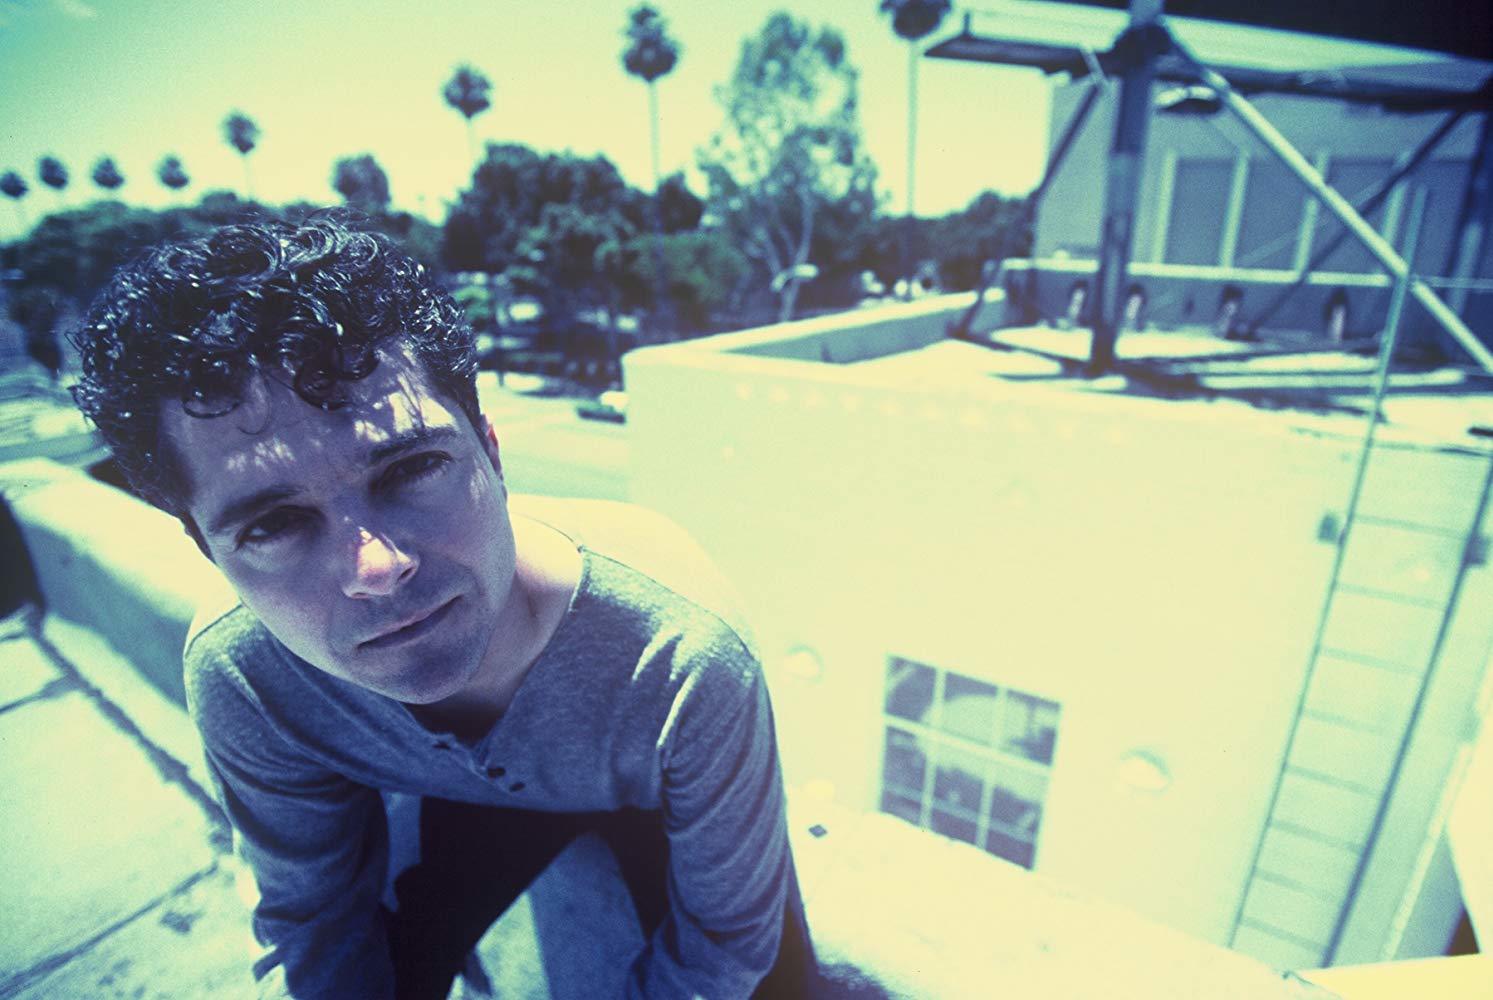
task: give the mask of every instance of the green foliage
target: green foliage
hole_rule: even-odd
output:
[[[51,156],[44,156],[38,160],[38,176],[42,183],[60,192],[67,186],[69,179],[69,174],[64,164],[56,158]]]
[[[1004,198],[993,192],[984,192],[976,197],[963,211],[934,220],[924,220],[927,233],[926,245],[933,252],[924,255],[936,261],[940,282],[947,290],[967,290],[978,286],[982,268],[986,261],[998,262],[1011,256],[1025,256],[1030,253],[1032,234],[1027,203],[1021,199]]]
[[[358,156],[341,158],[335,162],[332,184],[348,205],[365,213],[374,214],[386,210],[390,200],[390,194],[387,176],[374,157],[367,153]]]
[[[923,38],[934,31],[951,9],[950,0],[881,0],[879,11],[892,14],[893,31],[901,38],[911,41]]]
[[[816,237],[816,228],[830,224],[842,241],[848,230],[871,219],[875,211],[875,170],[861,146],[857,108],[858,74],[848,60],[844,39],[830,27],[816,29],[782,11],[771,16],[759,34],[745,40],[731,80],[716,93],[726,115],[722,127],[698,156],[709,183],[709,211],[757,268],[759,288],[772,288],[775,278],[811,262],[822,271],[841,262],[823,257],[833,241]],[[779,280],[780,318],[791,317],[801,279]]]
[[[705,203],[688,188],[682,172],[675,172],[662,180],[656,196],[661,230],[666,234],[692,230],[698,227],[703,216]]]
[[[107,191],[112,192],[124,185],[125,179],[112,157],[104,156],[97,161],[92,170],[91,177],[95,184]]]
[[[12,319],[25,330],[29,350],[40,359],[56,352],[56,325],[64,316],[83,310],[116,270],[148,248],[163,242],[204,236],[223,225],[276,217],[294,221],[321,209],[310,204],[290,205],[276,211],[242,200],[232,192],[216,191],[207,193],[196,206],[159,211],[128,206],[118,201],[98,201],[87,207],[49,214],[24,237],[0,248],[0,270],[17,271],[17,278],[9,285],[6,303]],[[374,215],[365,225],[400,242],[411,255],[429,267],[438,267],[440,232],[437,226],[403,213]]]
[[[246,156],[256,148],[260,137],[260,129],[254,121],[242,112],[234,111],[225,118],[223,125],[225,141],[241,155]]]
[[[603,247],[617,244],[635,231],[617,211],[595,212],[575,202],[545,204],[538,221],[524,235],[516,251],[522,263],[508,271],[517,291],[537,296],[552,324],[565,328],[581,310],[614,307],[616,295],[616,276],[607,268],[612,259],[601,254]]]
[[[719,316],[741,313],[752,272],[752,264],[725,232],[718,229],[698,229],[671,233],[662,239],[663,268],[667,278],[667,290],[676,321],[684,333],[703,333],[716,328]],[[630,243],[625,263],[632,275],[631,286],[636,294],[650,295],[654,287],[653,256],[644,238]]]
[[[469,65],[461,65],[456,68],[451,79],[443,87],[442,94],[444,101],[469,121],[491,106],[491,81],[479,70]]]
[[[190,184],[190,179],[185,171],[180,159],[174,155],[166,155],[157,166],[157,177],[164,186],[173,191],[178,191]]]
[[[11,170],[0,176],[0,192],[13,199],[18,200],[28,192],[29,186],[18,172]]]
[[[445,261],[452,269],[503,273],[513,266],[529,263],[519,249],[532,229],[539,226],[547,206],[570,205],[585,214],[619,217],[608,222],[626,231],[642,225],[643,196],[627,186],[611,161],[604,157],[586,158],[565,154],[540,154],[526,146],[489,144],[486,157],[475,170],[471,187],[462,192],[445,225]]]
[[[668,34],[667,23],[656,8],[643,2],[629,12],[629,19],[624,33],[628,43],[622,54],[622,62],[626,71],[650,84],[671,72],[677,63],[680,52],[679,43]]]

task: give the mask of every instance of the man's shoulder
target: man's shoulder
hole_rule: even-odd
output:
[[[246,689],[250,686],[249,674],[254,666],[268,659],[279,660],[277,643],[256,616],[246,608],[225,581],[221,588],[215,588],[200,596],[184,643],[183,654],[184,677],[189,703],[208,686],[219,686],[226,681],[230,687]]]
[[[515,496],[511,502],[511,512],[549,525],[570,537],[579,546],[647,580],[657,610],[719,623],[723,631],[735,636],[755,657],[755,646],[741,598],[698,543],[683,528],[665,516],[650,509],[624,502]]]

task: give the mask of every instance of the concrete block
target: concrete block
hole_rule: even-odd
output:
[[[0,709],[38,693],[50,682],[58,680],[61,675],[54,665],[46,658],[33,642],[23,636],[17,636],[0,642]]]
[[[215,855],[209,845],[210,825],[201,809],[177,789],[166,784],[138,746],[106,720],[83,693],[71,693],[55,699],[30,703],[0,716],[0,862],[0,912],[5,915],[5,931],[0,937],[0,994],[22,982],[38,963],[77,948],[158,903],[164,894],[214,865]]]
[[[77,671],[84,681],[98,689],[107,700],[122,711],[149,741],[186,767],[191,780],[209,795],[213,785],[205,763],[199,735],[183,705],[164,694],[154,684],[148,683],[127,656],[92,630],[55,615],[46,617],[42,623],[42,634]]]
[[[888,815],[852,813],[827,803],[803,800],[790,804],[792,836],[812,934],[821,964],[833,967],[835,980],[878,983],[885,995],[933,1000],[1003,996],[1042,998],[1102,997],[1159,1000],[1202,997],[1278,1000],[1324,995],[1246,956],[1177,932],[1112,904],[1069,891],[1043,877],[995,859],[970,846],[921,831]],[[824,997],[879,995],[866,987],[855,993],[826,988]]]
[[[216,868],[191,885],[167,897],[92,948],[37,979],[14,995],[15,1000],[48,1000],[65,997],[119,1000],[142,998],[245,1000],[257,994],[249,971],[253,945],[247,909],[234,888],[232,875]]]

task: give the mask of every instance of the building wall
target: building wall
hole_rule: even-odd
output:
[[[1341,227],[1312,205],[1298,183],[1258,141],[1225,110],[1210,118],[1157,114],[1151,118],[1133,254],[1138,261],[1291,268],[1304,248],[1299,234],[1305,220],[1312,235],[1308,248],[1321,248]],[[1442,122],[1443,114],[1398,114],[1303,98],[1263,95],[1252,102],[1352,202],[1367,194],[1391,169],[1397,157],[1406,156]],[[1106,166],[1113,135],[1116,94],[1100,98],[1039,209],[1034,254],[1042,258],[1061,252],[1088,259],[1097,256]],[[1426,192],[1425,218],[1415,259],[1425,273],[1440,274],[1451,249],[1452,230],[1477,138],[1477,116],[1468,116],[1444,139],[1434,156],[1369,220],[1398,247],[1404,247],[1410,202],[1415,191]],[[1057,136],[1073,115],[1087,82],[1054,87],[1052,133]],[[1367,254],[1355,244],[1338,251],[1323,267],[1329,270],[1370,270]],[[1240,171],[1241,208],[1237,233],[1225,240],[1236,169]]]
[[[1356,427],[1242,407],[1106,397],[1000,381],[905,388],[845,366],[762,357],[765,333],[634,352],[627,357],[634,500],[668,513],[694,533],[741,588],[757,618],[772,683],[790,784],[819,782],[852,808],[878,808],[887,719],[883,711],[890,657],[927,664],[1059,703],[1060,719],[1034,868],[1202,937],[1226,943],[1283,754],[1335,552],[1317,538],[1323,514],[1344,508],[1360,441]],[[1466,597],[1452,678],[1434,711],[1454,713],[1488,660],[1488,569],[1479,567]],[[1386,843],[1413,854],[1422,841],[1450,749],[1438,746],[1423,759]],[[1417,463],[1412,496],[1461,490],[1464,456],[1410,449]],[[1377,890],[1395,908],[1410,875],[1397,859]],[[730,353],[750,342],[757,357]]]

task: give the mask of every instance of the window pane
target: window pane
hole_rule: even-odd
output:
[[[988,852],[1029,869],[1033,867],[1034,845],[1030,842],[1010,837],[993,828],[987,834],[985,848]]]
[[[931,825],[935,832],[974,845],[977,840],[977,824],[974,820],[940,809],[936,808],[932,810]]]
[[[893,657],[888,662],[887,690],[885,708],[887,714],[917,722],[925,721],[933,701],[934,681],[934,669],[925,665]]]
[[[988,763],[980,756],[944,746],[939,748],[935,777],[933,796],[936,805],[954,814],[966,816],[973,821],[978,818]]]
[[[921,821],[921,805],[920,800],[888,791],[883,792],[881,803],[882,811],[900,818],[915,825],[919,825]]]
[[[992,778],[992,792],[989,818],[991,827],[1017,839],[1034,840],[1040,821],[1047,783],[1045,778],[1008,768],[1000,771]]]
[[[1218,265],[1223,222],[1230,195],[1234,165],[1229,160],[1197,159],[1182,159],[1177,164],[1165,251],[1165,262],[1179,264]]]
[[[1001,725],[1001,749],[1008,753],[1026,758],[1038,763],[1052,764],[1059,710],[1057,703],[1020,692],[1008,690]]]
[[[1235,266],[1250,268],[1289,268],[1293,264],[1304,212],[1306,195],[1303,186],[1288,169],[1271,158],[1255,157],[1250,160],[1241,221],[1234,259]]]
[[[995,686],[949,672],[945,679],[944,697],[939,719],[939,728],[944,731],[974,741],[989,745],[994,742],[998,690]]]
[[[917,798],[921,798],[926,768],[926,756],[917,737],[902,730],[888,727],[886,734],[884,762],[884,783],[894,790],[899,790]]]

